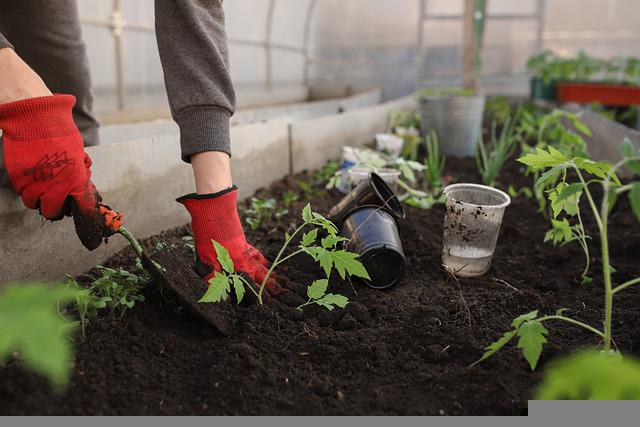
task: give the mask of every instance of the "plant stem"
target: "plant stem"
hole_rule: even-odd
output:
[[[257,297],[259,296],[257,291],[254,289],[254,285],[250,284],[244,277],[238,274],[235,274],[235,276],[239,278],[253,294]]]
[[[599,214],[598,208],[597,208],[593,198],[586,182],[585,181],[583,176],[579,169],[576,165],[572,165],[574,169],[577,173],[577,175],[582,184],[586,195],[595,218],[599,231],[602,231],[602,220]]]
[[[604,341],[604,351],[608,352],[611,346],[613,294],[611,281],[610,260],[609,262],[608,231],[607,225],[609,208],[608,204],[609,184],[608,178],[604,184],[604,192],[601,207],[601,217],[600,224],[603,271],[605,286],[605,317],[604,330],[605,334]]]
[[[302,310],[302,308],[311,304],[312,303],[312,299],[310,297],[307,302],[304,303],[297,307],[296,306],[296,310]]]
[[[299,254],[305,252],[301,249],[295,251],[278,261],[278,264],[282,264],[283,263],[289,259]]]
[[[586,239],[586,235],[583,223],[581,217],[579,208],[578,206],[577,212],[577,216],[579,224],[580,233],[578,236],[578,240],[582,248],[585,255],[586,260],[586,264],[581,277],[583,281],[587,274],[590,267],[590,255],[588,245]]]
[[[615,193],[619,195],[627,191],[631,190],[632,186],[631,184],[626,184],[628,185],[619,186],[621,187],[616,188]]]
[[[143,249],[140,243],[139,242],[132,233],[131,233],[124,227],[120,227],[118,231],[118,233],[122,235],[130,244],[138,256],[141,257],[143,253]]]
[[[614,294],[626,288],[635,284],[640,283],[640,277],[633,279],[626,282],[618,286],[612,290],[613,295]]]
[[[286,239],[284,244],[278,253],[261,284],[260,289],[258,295],[258,301],[261,306],[263,303],[262,296],[266,283],[268,279],[271,275],[276,266],[282,262],[281,258],[285,250],[293,239],[294,236],[304,228],[308,224],[304,223],[300,226]]]
[[[547,320],[561,320],[581,327],[588,330],[601,337],[605,339],[605,334],[602,332],[587,324],[567,317],[560,315],[548,315],[550,316],[545,316],[536,320],[543,322]]]

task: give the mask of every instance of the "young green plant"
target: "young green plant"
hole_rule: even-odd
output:
[[[57,307],[70,303],[82,296],[79,290],[61,286],[50,286],[33,283],[15,283],[6,285],[0,293],[0,363],[14,356],[26,367],[47,377],[56,390],[61,390],[68,381],[73,351],[71,338],[79,323],[57,312]]]
[[[276,217],[280,217],[287,212],[285,211],[277,209],[277,205],[275,199],[272,198],[264,200],[252,197],[250,207],[244,211],[247,215],[246,220],[252,230],[257,230],[265,219],[271,218],[273,212],[275,212]]]
[[[542,381],[536,390],[536,400],[640,400],[640,361],[632,357],[626,356],[622,357],[618,352],[612,355],[591,351],[582,352],[551,362],[550,367],[546,370]]]
[[[99,310],[107,307],[112,300],[110,296],[102,296],[95,293],[93,289],[83,287],[72,277],[68,275],[65,281],[60,285],[64,288],[76,292],[73,302],[69,306],[78,314],[81,330],[82,338],[86,340],[86,330],[88,325],[96,319]],[[63,300],[58,302],[58,313],[62,316],[70,314],[68,309]]]
[[[338,231],[333,223],[311,209],[311,205],[307,204],[302,211],[302,224],[295,228],[292,233],[285,233],[285,241],[271,265],[263,281],[259,284],[257,292],[241,275],[235,273],[233,263],[222,246],[214,242],[218,259],[222,267],[222,271],[216,272],[207,291],[199,302],[216,303],[227,299],[233,285],[239,304],[244,296],[244,291],[239,291],[239,287],[244,283],[256,296],[259,304],[263,304],[263,293],[267,281],[276,268],[293,257],[300,254],[306,254],[310,256],[318,263],[325,273],[328,280],[334,268],[342,279],[353,276],[368,279],[368,274],[361,262],[357,260],[358,255],[341,248],[339,244],[347,239],[338,235]],[[287,250],[298,234],[302,233],[304,229],[310,229],[303,234],[297,249],[286,254]],[[324,230],[327,236],[319,238],[319,230]]]
[[[640,223],[640,181],[635,181],[622,186],[616,174],[619,169],[625,166],[636,174],[640,174],[640,151],[626,139],[622,146],[623,159],[614,165],[604,162],[598,162],[582,157],[568,157],[558,150],[550,147],[546,150],[537,148],[536,153],[528,154],[517,160],[540,172],[544,170],[537,183],[542,184],[560,174],[563,178],[561,182],[566,184],[566,170],[574,171],[578,182],[564,185],[555,198],[555,202],[566,200],[580,192],[585,196],[596,223],[600,236],[604,292],[604,322],[602,331],[578,320],[565,316],[562,308],[553,315],[540,316],[537,310],[518,317],[512,323],[512,330],[508,331],[497,341],[488,346],[483,356],[475,364],[488,358],[517,336],[518,344],[531,368],[535,369],[548,332],[543,323],[556,320],[567,322],[585,329],[599,336],[603,342],[602,348],[605,354],[610,353],[612,344],[613,306],[614,296],[623,290],[640,282],[640,277],[629,280],[616,286],[613,282],[608,237],[608,222],[609,212],[620,195],[627,193],[634,213]],[[603,195],[599,208],[588,185],[599,182],[603,189]]]
[[[432,131],[431,135],[427,135],[425,138],[426,156],[424,162],[424,177],[429,190],[436,196],[441,192],[443,186],[442,175],[446,162],[446,156],[440,154],[440,151],[438,137],[435,131]]]
[[[145,271],[140,274],[132,273],[121,267],[115,268],[116,269],[98,266],[101,276],[93,281],[89,288],[92,294],[104,302],[110,310],[112,315],[119,318],[123,317],[126,311],[133,308],[137,303],[145,302],[145,298],[142,292],[142,287],[151,281]]]
[[[505,163],[513,154],[520,138],[516,130],[515,124],[516,120],[512,120],[511,117],[507,117],[504,122],[499,136],[497,136],[497,122],[493,120],[491,128],[491,143],[485,144],[481,134],[479,137],[476,159],[477,166],[484,184],[488,186],[495,186],[499,174]]]
[[[591,136],[591,132],[578,115],[557,109],[548,114],[536,115],[522,108],[516,128],[516,132],[522,141],[521,148],[522,154],[535,154],[538,149],[543,149],[551,146],[561,152],[567,157],[588,157],[587,146],[582,136]],[[534,185],[532,190],[540,211],[547,217],[547,201],[546,192],[556,187],[558,174],[552,179],[545,180],[543,185]],[[527,165],[524,175],[533,175],[534,182],[538,182],[541,172]],[[526,143],[532,138],[535,142],[534,147]]]

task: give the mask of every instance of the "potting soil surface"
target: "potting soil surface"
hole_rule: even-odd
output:
[[[298,256],[286,264],[290,290],[269,306],[220,307],[227,314],[226,336],[180,309],[151,283],[145,291],[146,300],[117,320],[105,312],[90,327],[85,341],[77,337],[75,363],[67,391],[53,393],[46,379],[23,369],[14,359],[0,367],[0,414],[96,414],[311,415],[397,415],[412,414],[445,415],[522,415],[548,361],[579,349],[598,346],[599,338],[585,330],[558,321],[545,324],[550,332],[538,369],[533,373],[513,342],[478,366],[469,366],[483,354],[483,348],[507,331],[513,318],[536,309],[548,314],[565,307],[568,315],[599,328],[603,320],[602,270],[599,255],[599,241],[591,214],[584,214],[591,240],[593,284],[580,285],[579,278],[585,259],[577,243],[558,248],[542,242],[550,222],[537,212],[536,202],[520,196],[507,208],[492,267],[486,275],[472,279],[449,276],[441,266],[443,205],[427,210],[408,207],[407,218],[399,223],[408,266],[407,275],[399,286],[386,291],[371,290],[358,281],[344,282],[333,274],[329,291],[349,296],[350,305],[330,312],[312,305],[301,314],[290,307],[304,301],[293,282],[307,285],[324,274],[309,257]],[[611,217],[610,242],[616,283],[640,276],[640,230],[626,200],[621,200]],[[193,254],[182,239],[190,230],[186,226],[146,240],[143,244],[164,265],[170,276],[185,286],[203,287],[191,267]],[[613,328],[615,346],[625,353],[640,356],[640,288],[630,288],[616,295]],[[247,239],[272,260],[283,242],[284,231],[297,223],[305,200],[294,201],[287,215],[277,220],[266,220],[257,231],[247,230]],[[446,176],[449,181],[478,182],[474,159],[449,159]],[[314,181],[312,173],[289,177],[256,194],[262,198],[272,197],[281,202],[285,190],[299,191],[298,180]],[[529,185],[516,162],[510,162],[500,176],[501,187]],[[342,196],[332,191],[312,196],[313,209],[325,214]],[[110,258],[104,265],[133,268],[134,257],[130,248]],[[170,246],[167,252],[152,252],[161,240]]]

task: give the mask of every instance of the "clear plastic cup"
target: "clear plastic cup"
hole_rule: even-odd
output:
[[[347,170],[350,184],[353,189],[362,181],[368,179],[371,173],[374,172],[380,176],[393,190],[394,192],[397,191],[397,182],[400,176],[400,172],[398,170],[389,168],[380,168],[358,167],[352,167]]]
[[[385,152],[396,158],[400,156],[404,143],[404,139],[398,136],[393,134],[380,133],[375,135],[376,143],[376,147],[378,151]]]
[[[458,276],[469,277],[480,276],[488,271],[492,260],[505,208],[511,203],[510,197],[502,191],[484,185],[460,183],[447,186],[444,190],[446,201],[444,228],[442,260],[445,267],[448,271]]]

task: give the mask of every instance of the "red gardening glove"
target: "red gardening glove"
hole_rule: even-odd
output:
[[[226,248],[234,264],[234,269],[239,272],[246,272],[259,286],[268,274],[268,262],[259,250],[247,243],[237,209],[237,190],[235,186],[217,193],[206,195],[191,194],[178,198],[177,201],[183,204],[191,215],[196,251],[196,270],[208,285],[215,271],[221,271],[221,267],[217,260],[217,256],[212,241],[216,241]],[[270,293],[275,294],[279,293],[280,289],[272,274],[267,281],[265,287]]]
[[[65,215],[73,215],[78,236],[85,247],[90,250],[96,249],[109,233],[104,226],[104,220],[99,208],[101,198],[91,180],[91,160],[84,150],[81,136],[73,120],[72,109],[75,103],[74,95],[56,95],[27,99],[0,105],[0,127],[3,131],[3,148],[6,170],[14,189],[21,197],[25,206],[31,209],[39,209],[42,216],[50,220],[59,220]]]

